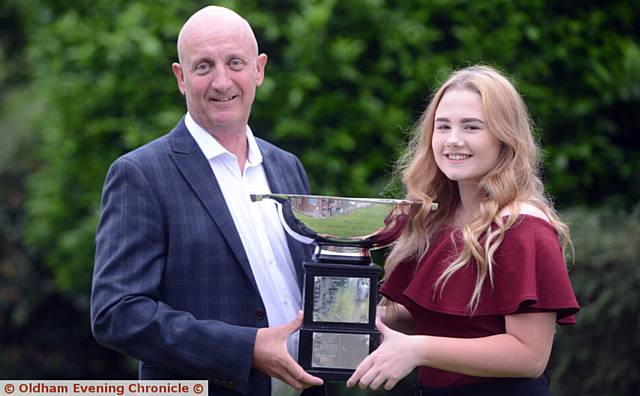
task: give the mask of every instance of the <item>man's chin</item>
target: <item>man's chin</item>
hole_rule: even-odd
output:
[[[218,134],[223,134],[227,135],[235,133],[241,134],[245,134],[247,122],[245,121],[238,120],[237,117],[231,118],[226,118],[217,116],[213,118],[208,118],[205,129],[209,132],[215,135]]]

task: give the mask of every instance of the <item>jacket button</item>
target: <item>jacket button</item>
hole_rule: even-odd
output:
[[[259,309],[255,312],[256,319],[261,320],[263,320],[265,317],[265,312],[263,310]]]

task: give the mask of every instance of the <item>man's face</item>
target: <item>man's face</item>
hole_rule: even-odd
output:
[[[220,136],[231,133],[244,133],[257,87],[262,83],[264,76],[264,68],[268,58],[265,54],[257,55],[255,45],[247,35],[232,26],[219,28],[205,28],[192,33],[185,41],[180,64],[174,62],[173,67],[181,93],[186,97],[187,109],[195,121],[211,134]]]

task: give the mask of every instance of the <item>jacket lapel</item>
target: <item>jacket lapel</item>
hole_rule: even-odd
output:
[[[276,159],[272,158],[273,154],[270,149],[259,140],[257,140],[263,159],[263,168],[265,172],[270,189],[272,193],[293,193],[287,189],[286,182],[282,169],[278,164]]]
[[[302,194],[308,192],[298,191],[287,183],[291,178],[285,178],[282,167],[274,156],[275,155],[267,145],[263,144],[261,140],[257,139],[263,158],[263,167],[272,193],[291,194]],[[304,274],[302,263],[310,257],[311,248],[306,248],[299,242],[295,240],[285,231],[287,239],[288,246],[294,262],[294,266],[298,282],[302,289]]]
[[[247,256],[229,210],[225,202],[223,194],[207,160],[186,128],[183,119],[171,133],[171,150],[169,154],[179,171],[191,187],[204,206],[219,229],[220,233],[230,246],[239,263],[255,288],[258,290]]]

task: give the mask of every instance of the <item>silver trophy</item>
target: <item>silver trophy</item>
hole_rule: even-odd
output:
[[[327,380],[346,380],[361,361],[379,345],[380,337],[375,327],[375,314],[378,297],[378,284],[381,268],[372,262],[370,250],[387,246],[397,239],[406,225],[410,215],[421,206],[420,202],[392,199],[347,198],[326,196],[279,194],[251,194],[252,202],[270,198],[277,203],[282,225],[290,235],[299,241],[316,246],[312,259],[303,263],[305,271],[303,297],[304,322],[300,330],[299,362],[306,371]],[[432,202],[430,210],[436,210],[437,204]]]

